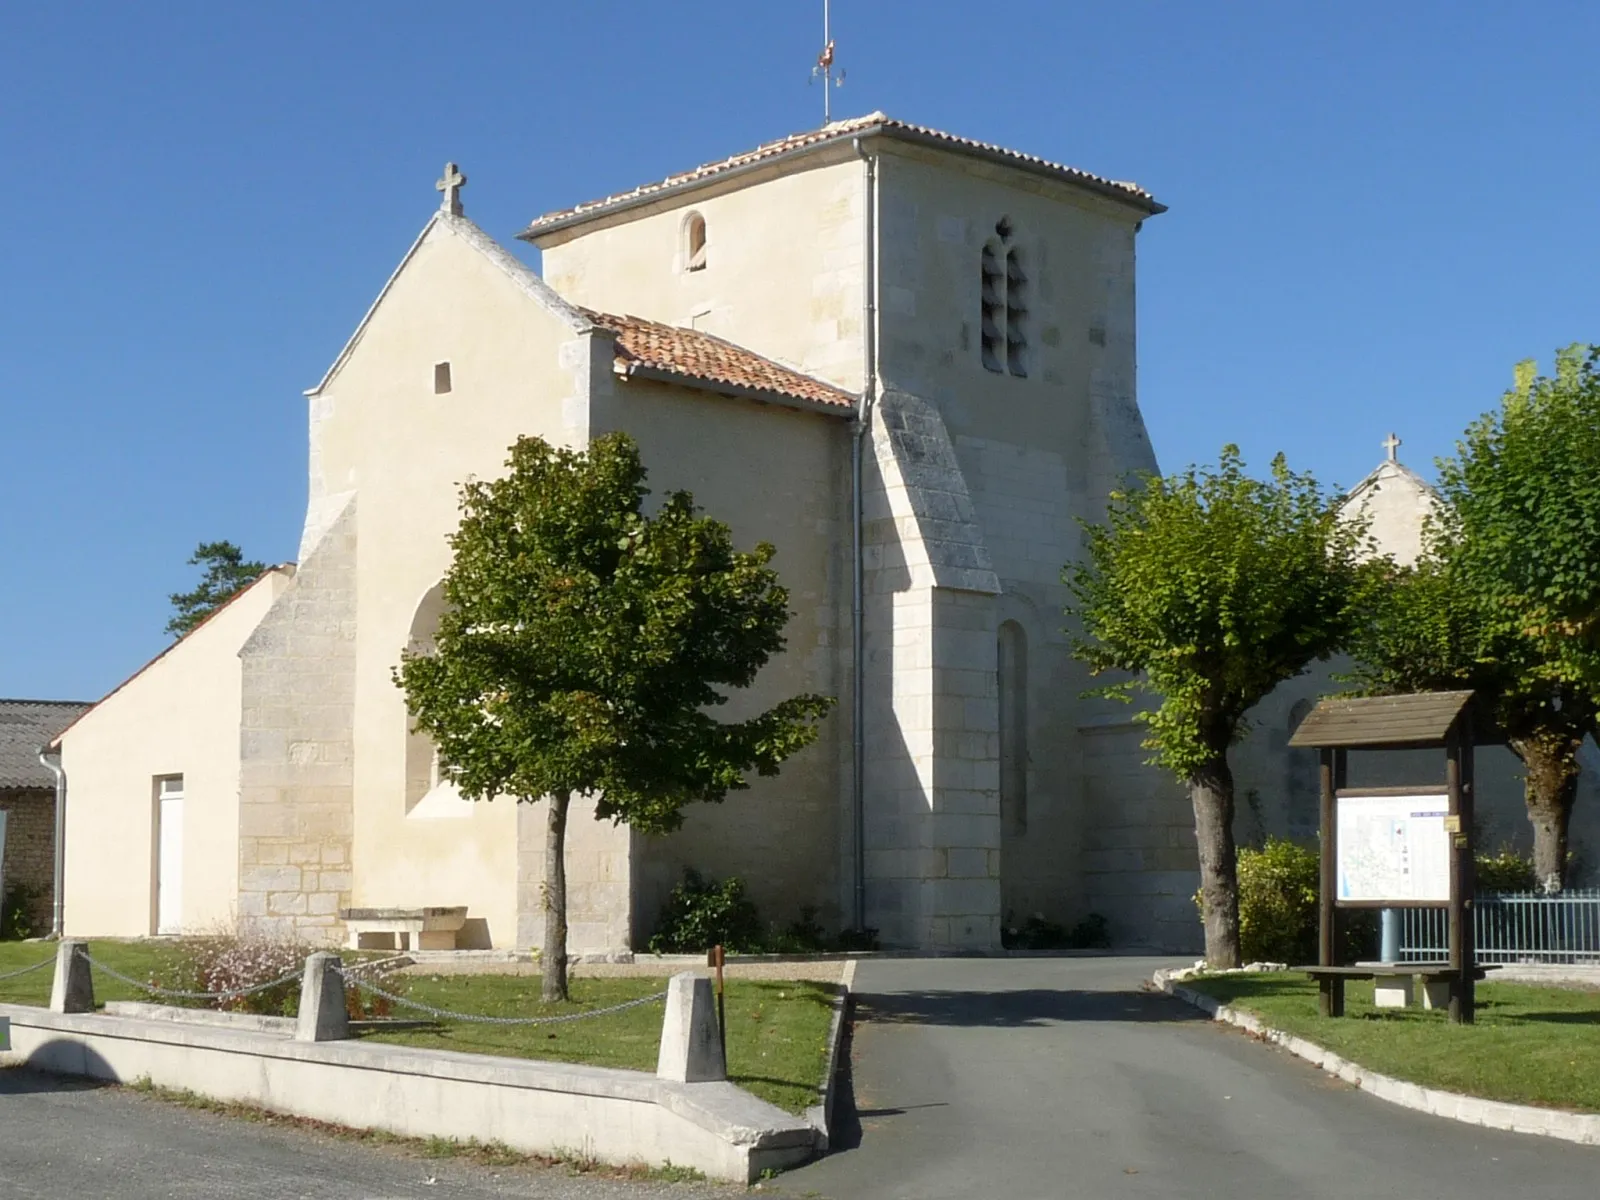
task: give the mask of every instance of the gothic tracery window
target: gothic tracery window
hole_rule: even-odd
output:
[[[1013,228],[1009,218],[1003,217],[995,225],[995,235],[986,242],[982,250],[980,269],[981,330],[980,349],[982,363],[989,371],[1023,377],[1027,375],[1027,277],[1021,252],[1012,242]]]

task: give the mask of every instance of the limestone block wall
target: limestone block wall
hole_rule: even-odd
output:
[[[53,789],[0,789],[0,811],[6,812],[6,835],[3,870],[5,888],[27,887],[32,893],[25,910],[35,935],[47,934],[51,929],[54,877],[54,816],[55,794]]]
[[[1087,907],[1107,917],[1112,943],[1116,948],[1188,953],[1203,948],[1203,933],[1191,898],[1200,885],[1192,808],[1186,793],[1170,774],[1145,762],[1150,753],[1140,747],[1145,728],[1120,714],[1096,718],[1076,728],[1082,745],[1085,822],[1081,863]]]
[[[865,858],[867,922],[886,944],[928,948],[986,948],[999,945],[1001,854],[996,666],[996,594],[999,590],[962,473],[939,412],[921,398],[891,389],[879,399],[872,431],[873,456],[865,481]]]
[[[338,944],[344,935],[337,911],[349,905],[352,885],[353,781],[353,709],[355,654],[356,501],[353,495],[299,568],[292,586],[282,595],[241,651],[243,670],[241,737],[238,918],[241,929],[269,936],[300,939],[319,944]]]
[[[633,836],[626,827],[594,820],[595,801],[585,796],[573,798],[568,811],[566,846],[568,956],[610,958],[632,948]],[[548,833],[548,804],[544,802],[517,804],[517,949],[522,950],[543,946],[545,855]]]

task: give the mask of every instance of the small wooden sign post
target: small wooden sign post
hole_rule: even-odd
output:
[[[1472,913],[1475,873],[1472,843],[1474,738],[1470,710],[1471,692],[1459,691],[1386,697],[1326,699],[1316,706],[1291,737],[1289,746],[1318,748],[1321,753],[1319,964],[1308,972],[1319,981],[1319,1008],[1324,1016],[1343,1016],[1345,983],[1347,979],[1399,975],[1449,983],[1449,1018],[1454,1023],[1473,1023],[1475,984],[1484,974],[1476,963]],[[1343,964],[1344,913],[1349,910],[1437,907],[1444,903],[1449,911],[1449,963],[1410,963],[1363,967]],[[1347,764],[1348,751],[1443,749],[1446,763],[1441,783],[1394,787],[1349,787]]]

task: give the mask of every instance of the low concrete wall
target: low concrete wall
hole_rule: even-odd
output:
[[[301,1042],[263,1031],[96,1014],[60,1014],[29,1007],[0,1004],[0,1018],[10,1018],[11,1046],[0,1061],[46,1071],[126,1082],[147,1079],[154,1084],[351,1127],[381,1129],[403,1136],[493,1140],[525,1153],[584,1156],[612,1163],[691,1166],[712,1178],[750,1183],[763,1172],[802,1162],[814,1153],[816,1136],[810,1125],[725,1082],[675,1083],[639,1072],[351,1042]]]

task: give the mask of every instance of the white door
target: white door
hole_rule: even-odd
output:
[[[183,780],[180,776],[160,779],[158,794],[157,932],[161,934],[176,934],[181,932],[181,893],[183,858],[183,811],[184,803]]]

